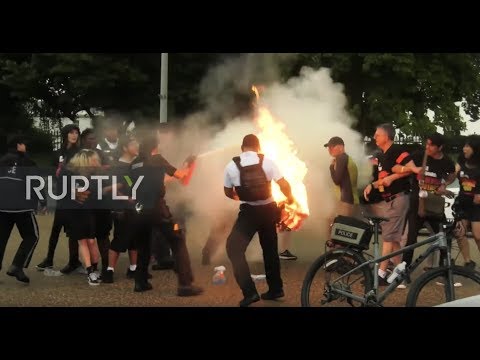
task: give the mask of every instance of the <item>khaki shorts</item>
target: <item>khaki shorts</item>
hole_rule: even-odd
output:
[[[372,209],[376,216],[384,217],[390,220],[387,222],[383,222],[380,224],[382,233],[382,238],[384,242],[401,242],[405,226],[407,214],[409,209],[409,195],[405,194],[401,194],[390,202],[383,201],[372,205]]]

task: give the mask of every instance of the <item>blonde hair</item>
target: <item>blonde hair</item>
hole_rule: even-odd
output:
[[[94,172],[93,167],[94,167],[91,163],[91,159],[96,159],[98,164],[102,163],[96,151],[88,149],[82,149],[74,155],[67,165],[67,169],[75,173],[82,175],[89,175]]]

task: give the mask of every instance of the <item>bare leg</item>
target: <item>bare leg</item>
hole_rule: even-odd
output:
[[[129,250],[128,253],[129,255],[130,265],[136,265],[137,263],[137,250]]]
[[[463,224],[465,230],[460,237],[457,238],[457,242],[459,246],[461,252],[464,259],[464,262],[467,263],[471,261],[469,247],[469,245],[467,237],[467,230],[470,222],[466,220],[462,220],[462,226]]]
[[[284,231],[279,233],[279,253],[281,253],[289,249],[291,244],[292,232],[290,231]]]

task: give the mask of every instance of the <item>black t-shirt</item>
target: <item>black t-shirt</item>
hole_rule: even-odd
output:
[[[161,202],[163,207],[164,201],[159,201],[164,199],[166,191],[164,181],[165,173],[172,177],[177,170],[164,158],[160,154],[156,154],[145,159],[139,158],[134,159],[131,164],[130,171],[133,183],[135,183],[140,176],[144,176],[144,177],[137,190],[137,201],[142,204],[145,209],[150,209],[158,207]]]
[[[459,180],[460,188],[459,197],[463,201],[467,200],[473,202],[473,198],[475,194],[480,194],[480,168],[476,167],[472,168],[467,167],[465,164],[460,164],[460,170],[457,176]]]
[[[425,176],[423,186],[422,184],[421,189],[431,192],[435,192],[442,184],[442,180],[446,180],[449,174],[455,173],[455,164],[448,156],[444,155],[442,159],[435,159],[429,156],[427,157],[427,161],[425,171]],[[412,154],[412,158],[416,166],[422,166],[424,154],[424,151]],[[415,174],[413,184],[413,189],[418,192],[419,188],[418,181],[420,176]]]
[[[411,159],[410,155],[401,145],[393,144],[385,153],[381,152],[378,156],[378,166],[374,170],[374,179],[379,180],[393,174],[392,169],[395,165],[406,165]],[[391,186],[384,186],[384,191],[380,191],[384,199],[399,193],[410,191],[410,183],[407,176],[403,178],[399,179],[392,182]]]

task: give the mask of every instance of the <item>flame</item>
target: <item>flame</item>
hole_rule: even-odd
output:
[[[257,88],[253,85],[252,89],[257,97],[257,111],[255,117],[255,122],[261,131],[257,135],[261,144],[262,152],[266,156],[274,161],[279,167],[286,180],[290,183],[294,197],[296,202],[290,205],[286,204],[282,214],[282,226],[288,230],[296,230],[300,228],[309,214],[308,200],[305,186],[303,182],[308,170],[306,164],[298,158],[294,142],[288,136],[285,130],[285,124],[274,118],[269,109],[259,103],[259,93]],[[273,181],[272,188],[272,194],[276,203],[282,203],[287,199],[284,195],[277,184]]]

